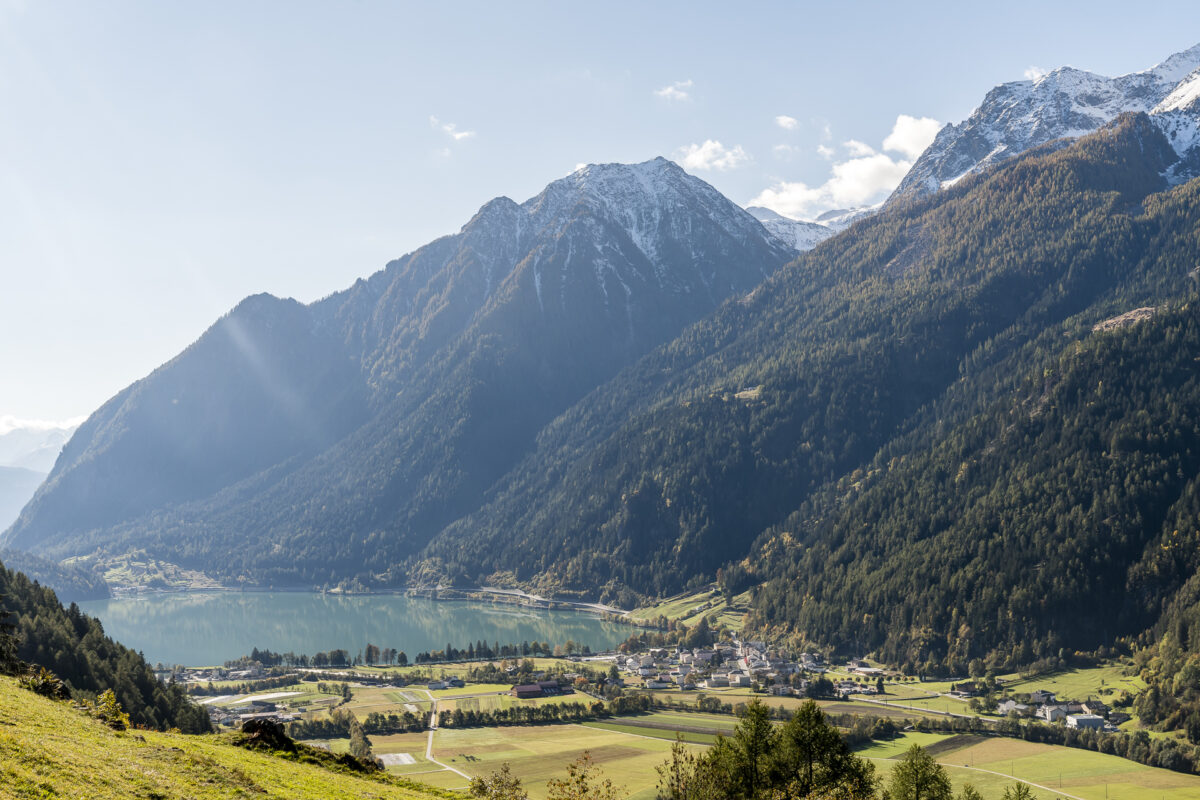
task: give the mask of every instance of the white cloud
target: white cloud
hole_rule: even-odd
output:
[[[896,186],[911,167],[911,162],[895,161],[886,155],[878,154],[851,159],[833,165],[833,175],[823,185],[811,187],[802,182],[780,182],[762,192],[747,204],[767,207],[783,215],[795,218],[810,217],[829,209],[858,207],[873,203]]]
[[[917,118],[903,114],[898,116],[892,131],[884,140],[882,144],[884,150],[902,153],[908,158],[915,160],[933,141],[941,127],[939,121],[926,117]]]
[[[1031,65],[1024,70],[1024,77],[1029,80],[1036,80],[1048,74],[1048,70],[1041,67]]]
[[[860,158],[870,156],[875,154],[875,150],[868,145],[860,141],[851,139],[843,143],[844,146],[853,158]]]
[[[459,131],[456,124],[447,122],[443,124],[436,116],[430,115],[430,121],[431,127],[444,133],[456,142],[471,138],[477,134],[473,131]]]
[[[791,218],[810,218],[830,209],[861,207],[879,202],[899,184],[916,159],[938,132],[939,126],[936,120],[900,115],[881,146],[883,150],[900,154],[899,159],[880,151],[859,140],[850,139],[843,143],[848,157],[831,165],[831,173],[824,183],[815,186],[796,181],[780,181],[761,192],[747,204],[766,207]],[[816,151],[824,158],[834,161],[835,150],[825,144],[819,144]]]
[[[680,101],[689,99],[689,94],[688,90],[693,86],[693,81],[689,79],[682,81],[678,81],[655,91],[654,94],[665,99],[672,101]]]
[[[799,125],[799,121],[791,116],[783,115],[775,116],[775,122],[777,126],[786,130],[795,130]]]
[[[0,415],[0,435],[5,435],[14,431],[21,430],[47,431],[54,430],[68,430],[78,426],[86,420],[86,416],[75,417],[65,420],[39,420],[23,419],[8,415]]]
[[[684,168],[690,170],[714,170],[723,171],[736,168],[750,161],[750,157],[739,144],[731,148],[726,148],[718,140],[707,140],[701,144],[692,144],[679,149],[677,153],[677,157]]]

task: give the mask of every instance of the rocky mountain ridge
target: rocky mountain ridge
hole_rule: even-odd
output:
[[[965,121],[944,127],[901,182],[887,202],[925,197],[970,175],[1014,157],[1030,149],[1055,140],[1076,138],[1105,126],[1122,113],[1147,112],[1167,136],[1181,159],[1167,176],[1176,183],[1195,175],[1200,167],[1200,138],[1196,133],[1200,117],[1200,45],[1173,55],[1149,70],[1111,78],[1066,66],[1031,80],[1012,81],[993,88]]]

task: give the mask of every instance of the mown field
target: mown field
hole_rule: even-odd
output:
[[[1028,693],[1039,689],[1054,692],[1063,698],[1083,700],[1089,697],[1107,698],[1124,690],[1133,695],[1147,688],[1138,677],[1123,674],[1126,669],[1123,665],[1114,664],[1082,669],[1076,669],[1025,679],[1014,676],[1015,680],[1005,684],[1005,690],[1014,693]]]
[[[957,789],[965,782],[971,783],[989,800],[997,800],[1005,788],[1018,779],[1031,785],[1036,796],[1045,800],[1053,798],[1079,798],[1089,800],[1200,800],[1200,777],[1147,766],[1114,756],[1083,750],[996,737],[909,733],[889,742],[878,742],[858,751],[858,755],[872,759],[880,776],[885,779],[898,758],[913,742],[926,748],[946,767]]]
[[[748,592],[735,596],[731,605],[715,588],[709,587],[698,591],[685,593],[668,598],[654,605],[634,609],[629,615],[630,619],[647,621],[654,620],[661,616],[682,622],[690,627],[696,624],[702,616],[709,617],[716,616],[718,624],[735,631],[740,631],[744,624],[744,618],[749,606],[750,596]]]
[[[515,726],[436,731],[434,743],[434,758],[472,775],[487,775],[507,761],[516,775],[520,777],[533,800],[542,800],[546,795],[546,782],[551,778],[564,776],[566,766],[587,750],[609,778],[623,787],[628,797],[647,800],[654,797],[657,778],[655,767],[664,762],[672,743],[662,739],[580,725]],[[415,775],[415,779],[425,779],[426,775]]]
[[[456,710],[471,711],[494,711],[511,707],[565,704],[580,704],[589,705],[596,701],[588,695],[577,693],[540,698],[529,698],[523,699],[515,698],[507,694],[490,694],[481,696],[440,699],[438,704],[439,712]]]

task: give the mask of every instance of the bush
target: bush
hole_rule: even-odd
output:
[[[64,683],[51,671],[43,667],[35,667],[19,678],[19,685],[23,688],[48,698],[58,700],[65,700],[70,698],[70,692]]]

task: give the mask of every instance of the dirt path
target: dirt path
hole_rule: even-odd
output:
[[[1035,783],[1007,773],[942,761],[938,761],[942,766],[968,770],[984,773],[1011,779],[1029,786],[1062,796],[1071,800],[1087,800],[1081,797],[1067,793],[1059,789]],[[871,757],[865,757],[870,760],[879,761],[895,761],[895,758]]]
[[[426,692],[432,702],[432,711],[425,758],[431,763],[436,764],[446,770],[456,773],[469,781],[472,776],[435,759],[432,753],[434,738],[438,725],[438,700],[427,690],[421,690]]]

